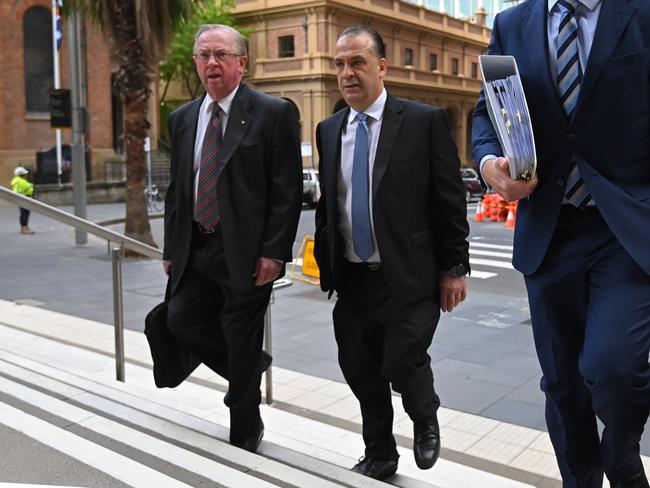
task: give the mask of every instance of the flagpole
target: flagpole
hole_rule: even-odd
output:
[[[59,90],[60,86],[59,48],[59,41],[57,33],[63,33],[59,28],[58,22],[60,13],[58,11],[57,0],[52,0],[52,15],[53,57],[54,79],[54,88]],[[62,168],[62,148],[61,129],[55,129],[56,145],[57,169],[57,179],[59,184],[61,184]]]

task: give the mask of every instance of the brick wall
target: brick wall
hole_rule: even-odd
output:
[[[51,7],[51,0],[1,0],[0,5],[0,17],[3,21],[3,27],[0,31],[0,60],[3,68],[0,72],[0,174],[0,184],[5,184],[11,176],[14,167],[19,164],[35,167],[35,151],[47,150],[55,145],[55,131],[50,127],[49,114],[29,115],[26,111],[24,76],[25,64],[23,44],[23,21],[26,10],[35,7],[43,7],[49,14]],[[103,35],[89,23],[87,27],[88,79],[88,105],[91,115],[91,129],[87,140],[93,151],[93,174],[103,176],[103,162],[101,156],[112,150],[111,77],[110,51]],[[67,21],[63,21],[63,44],[59,53],[61,88],[69,88],[69,61]],[[62,130],[62,143],[70,143],[71,135],[69,130]]]

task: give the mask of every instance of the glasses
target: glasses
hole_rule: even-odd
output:
[[[209,62],[210,58],[213,57],[218,62],[223,62],[230,58],[242,56],[241,54],[232,53],[226,52],[221,52],[200,51],[194,54],[194,58],[199,60],[205,63]]]

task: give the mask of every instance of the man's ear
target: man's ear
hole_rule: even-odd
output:
[[[378,62],[379,72],[380,77],[384,77],[387,73],[388,63],[387,59],[382,57],[383,58],[380,58]]]

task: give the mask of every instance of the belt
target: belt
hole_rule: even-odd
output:
[[[382,262],[352,262],[345,260],[346,265],[354,269],[372,272],[382,270]]]

